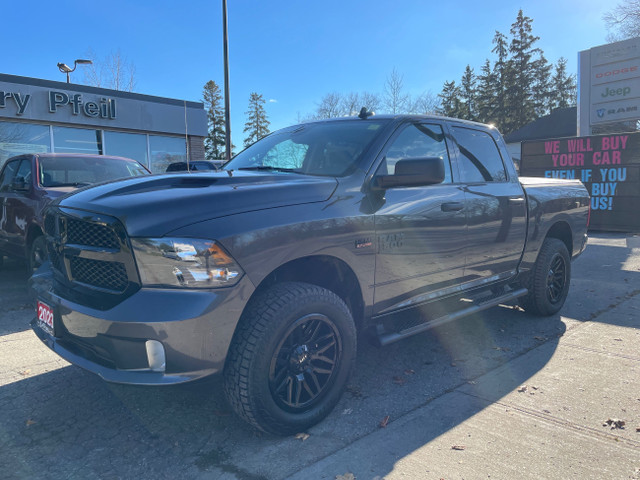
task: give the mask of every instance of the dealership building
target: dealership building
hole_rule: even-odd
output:
[[[0,74],[0,168],[9,157],[24,153],[50,152],[77,153],[124,156],[135,159],[155,173],[163,173],[171,162],[204,160],[204,138],[207,134],[206,114],[202,103],[146,95],[93,87],[4,74]]]

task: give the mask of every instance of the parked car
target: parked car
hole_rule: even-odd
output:
[[[585,250],[589,195],[579,180],[519,179],[500,133],[492,126],[441,117],[403,116],[370,117],[364,111],[359,118],[334,119],[289,127],[269,135],[241,152],[219,172],[206,175],[170,175],[126,180],[77,191],[48,208],[46,237],[52,254],[51,269],[34,276],[32,283],[39,300],[32,328],[44,343],[65,359],[112,382],[151,385],[178,384],[221,372],[226,395],[235,412],[258,429],[278,434],[300,433],[323,418],[336,406],[355,364],[358,331],[367,331],[383,345],[505,302],[518,300],[530,313],[554,315],[564,304],[570,286],[571,260]]]
[[[114,179],[150,174],[150,172],[136,161],[120,157],[91,155],[38,153],[21,155],[8,159],[0,173],[0,259],[3,255],[26,258],[31,271],[35,270],[47,257],[44,234],[43,209],[54,199],[82,186]]]
[[[199,161],[181,162],[175,162],[170,164],[167,168],[166,172],[182,172],[186,171],[197,172],[217,171],[224,165],[224,161],[216,160],[210,161],[203,160]]]

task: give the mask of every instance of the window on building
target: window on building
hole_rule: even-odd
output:
[[[143,165],[148,166],[147,141],[147,136],[143,134],[124,133],[120,132],[104,131],[104,149],[106,155],[122,156],[136,160]]]
[[[55,152],[70,153],[95,154],[99,155],[103,154],[101,130],[85,129],[53,126],[53,132],[54,146]]]
[[[461,180],[466,183],[495,182],[502,182],[506,181],[506,174],[503,162],[497,146],[494,140],[488,133],[472,129],[457,127],[453,127],[454,134],[460,150],[460,168]]]
[[[38,153],[49,152],[51,143],[50,138],[50,131],[48,126],[42,125],[12,122],[0,121],[0,169],[8,158],[25,153]]]
[[[149,167],[152,173],[161,173],[166,172],[167,168],[173,162],[187,162],[185,138],[179,137],[172,137],[149,135],[149,142],[151,156]]]

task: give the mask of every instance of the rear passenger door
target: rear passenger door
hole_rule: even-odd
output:
[[[511,161],[509,157],[504,158],[495,137],[489,131],[466,126],[454,125],[450,128],[456,141],[461,184],[464,188],[467,225],[467,249],[466,254],[465,279],[473,285],[491,282],[507,278],[515,274],[524,245],[526,236],[526,203],[522,187],[511,165],[507,166],[505,162]]]
[[[436,121],[423,121],[403,125],[396,132],[382,153],[384,157],[375,175],[394,175],[397,160],[425,157],[439,157],[443,159],[445,168],[445,181],[436,185],[387,188],[380,200],[381,205],[375,214],[375,225],[377,244],[375,275],[375,314],[383,314],[399,308],[412,306],[438,296],[462,281],[465,261],[466,233],[464,205],[465,195],[460,185],[455,184],[456,168],[452,170],[450,150],[451,142],[447,137],[444,125]]]

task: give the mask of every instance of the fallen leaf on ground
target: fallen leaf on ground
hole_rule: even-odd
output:
[[[305,433],[299,433],[295,435],[296,440],[297,439],[299,439],[303,441],[307,440],[310,436],[309,434]]]
[[[403,378],[398,376],[394,376],[393,379],[393,383],[395,384],[402,385],[406,383],[406,380]]]
[[[29,369],[27,369],[19,373],[23,376],[26,376],[30,374],[31,372],[31,370]]]
[[[30,419],[29,418],[26,422],[26,426],[28,427],[37,423],[37,422],[34,421]]]
[[[386,428],[390,419],[390,417],[391,416],[387,415],[381,421],[379,425],[382,428]]]
[[[455,450],[461,451],[466,449],[467,448],[463,445],[454,445],[451,447],[454,451]]]
[[[353,473],[348,472],[343,475],[337,475],[335,478],[335,480],[355,480],[356,478]]]
[[[521,393],[526,392],[528,388],[527,385],[523,385],[519,387],[517,391]]]
[[[603,426],[610,426],[612,430],[613,429],[624,429],[624,425],[627,423],[625,421],[618,419],[614,419],[608,418],[603,424]]]
[[[640,432],[640,426],[639,426],[637,427],[636,428],[636,432]]]
[[[412,369],[407,369],[403,372],[407,375],[411,375],[415,374],[415,371]]]

